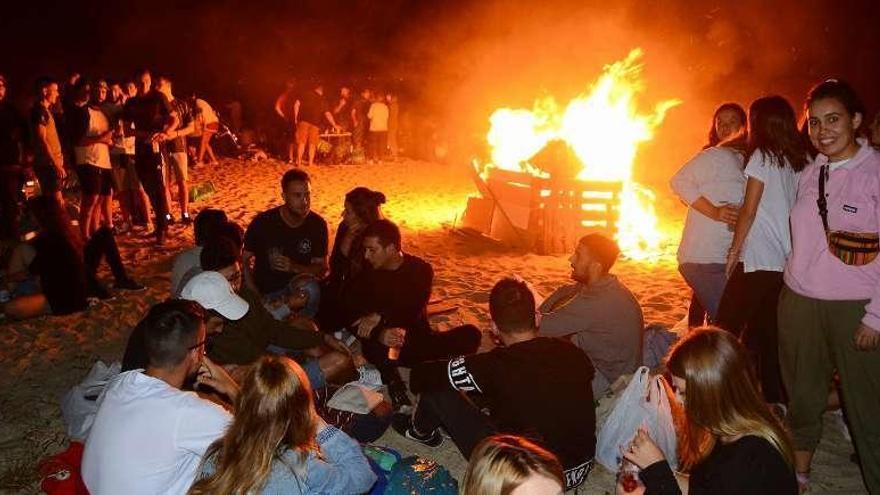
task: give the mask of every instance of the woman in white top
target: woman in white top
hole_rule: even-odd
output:
[[[741,203],[745,182],[743,167],[745,142],[744,129],[746,122],[746,112],[736,103],[725,103],[716,110],[707,146],[689,161],[672,177],[670,184],[673,190],[689,207],[678,253],[679,270],[687,283],[693,290],[688,326],[702,326],[706,313],[711,321],[715,320],[719,303],[727,281],[726,266],[726,257],[733,235],[731,226],[735,224],[738,210],[737,205]]]
[[[733,241],[727,259],[727,270],[730,277],[719,307],[717,325],[741,337],[747,331],[747,344],[755,352],[756,366],[765,400],[769,403],[785,403],[780,375],[778,355],[777,304],[783,283],[783,271],[791,249],[789,215],[796,198],[798,173],[806,166],[807,156],[802,139],[798,131],[794,110],[788,101],[778,95],[755,99],[749,110],[747,179],[745,197],[736,223]]]
[[[105,114],[90,101],[91,85],[83,78],[72,88],[73,98],[72,105],[65,110],[67,131],[73,147],[76,169],[81,188],[80,226],[83,237],[86,241],[102,226],[112,227],[111,197],[112,189],[112,178],[109,147],[112,142],[112,130]]]
[[[217,133],[220,126],[218,116],[211,106],[203,99],[193,96],[191,107],[193,111],[195,122],[195,129],[191,136],[198,139],[198,149],[196,159],[194,164],[204,163],[204,159],[206,152],[210,160],[209,164],[217,164],[217,159],[210,142],[213,135]]]

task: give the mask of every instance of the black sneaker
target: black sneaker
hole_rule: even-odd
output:
[[[174,225],[176,222],[176,220],[172,214],[169,213],[165,215],[166,224],[169,225]]]
[[[122,280],[115,283],[114,288],[118,290],[122,290],[138,292],[141,291],[146,290],[145,286],[129,278],[127,278]]]
[[[193,223],[193,219],[191,217],[189,213],[183,213],[181,217],[181,223],[184,225],[189,225]]]
[[[88,291],[87,296],[96,298],[100,300],[108,300],[112,298],[112,295],[108,289],[102,284],[99,282],[91,285]]]
[[[420,443],[426,446],[434,448],[438,447],[443,444],[444,439],[438,428],[429,434],[425,435],[416,431],[412,424],[411,416],[407,414],[395,414],[392,418],[392,427],[398,434],[406,438]]]

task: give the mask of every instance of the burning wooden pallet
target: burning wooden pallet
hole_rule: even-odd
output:
[[[507,244],[534,250],[542,254],[555,254],[572,252],[579,238],[587,233],[600,232],[611,237],[615,236],[622,182],[581,181],[574,178],[539,177],[523,172],[515,172],[492,168],[485,181],[475,173],[475,178],[482,197],[469,199],[462,221],[462,227],[473,229]]]

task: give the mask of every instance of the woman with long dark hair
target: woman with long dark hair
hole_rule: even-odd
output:
[[[338,313],[338,304],[346,286],[361,270],[365,269],[362,233],[366,226],[382,218],[381,206],[387,200],[383,193],[363,187],[357,187],[346,193],[342,220],[337,229],[329,264],[330,270],[322,288],[321,306],[319,317],[322,327],[335,330],[338,325],[334,318]]]
[[[797,125],[794,110],[787,100],[779,96],[770,96],[757,99],[751,105],[749,111],[747,162],[745,173],[747,180],[743,205],[740,210],[726,262],[729,279],[719,305],[717,325],[744,339],[755,354],[756,367],[765,399],[770,403],[782,404],[786,402],[782,386],[778,362],[777,303],[782,286],[783,270],[791,249],[789,214],[795,201],[798,173],[806,167],[807,156]]]
[[[711,125],[708,134],[708,140],[703,149],[707,149],[718,145],[723,142],[740,135],[740,131],[747,125],[747,115],[745,111],[738,103],[728,102],[719,106],[714,112]]]
[[[666,359],[666,368],[671,377],[671,383],[685,414],[680,450],[682,463],[690,472],[690,477],[676,477],[665,459],[664,454],[645,431],[638,432],[629,449],[624,452],[624,457],[641,469],[639,476],[650,495],[678,495],[682,493],[693,495],[795,495],[798,490],[793,463],[793,452],[787,433],[778,419],[764,402],[758,389],[746,351],[733,334],[714,328],[704,328],[695,331],[677,343],[670,351]]]
[[[792,253],[785,269],[785,286],[779,300],[779,322],[780,358],[784,381],[790,397],[788,420],[794,437],[798,476],[801,485],[808,485],[812,455],[821,437],[822,419],[835,369],[839,377],[844,407],[869,493],[880,493],[880,349],[880,262],[876,259],[880,250],[880,152],[856,137],[865,117],[864,107],[855,91],[843,81],[830,80],[819,84],[810,91],[805,103],[810,141],[819,153],[799,179],[797,199],[791,213]]]
[[[734,103],[725,103],[716,110],[707,146],[683,166],[670,180],[671,187],[689,208],[678,251],[679,271],[693,291],[688,326],[702,326],[705,313],[710,321],[714,321],[717,315],[718,306],[727,281],[726,266],[726,257],[733,235],[731,226],[735,225],[745,182],[743,170],[746,115],[740,106]]]
[[[289,358],[268,355],[261,358],[246,375],[235,405],[235,418],[224,436],[210,447],[205,455],[200,476],[189,491],[189,495],[202,494],[286,493],[295,494],[357,494],[367,492],[377,479],[357,443],[340,430],[326,424],[315,412],[311,387],[303,369]]]

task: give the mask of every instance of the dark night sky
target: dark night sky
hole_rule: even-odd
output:
[[[645,48],[647,101],[676,96],[686,103],[672,113],[657,140],[674,151],[663,156],[673,162],[691,152],[703,135],[713,107],[722,100],[735,100],[747,105],[752,98],[770,93],[784,94],[798,108],[808,86],[825,77],[836,76],[851,80],[874,111],[880,106],[880,1],[742,0],[732,2],[677,0],[575,1],[563,0],[522,1],[280,0],[105,1],[6,2],[0,18],[0,42],[4,48],[0,69],[10,79],[13,95],[27,94],[34,77],[46,73],[61,77],[75,69],[87,75],[125,76],[140,65],[171,73],[185,89],[197,89],[220,100],[236,94],[265,111],[287,75],[324,77],[331,82],[366,76],[402,78],[439,112],[438,120],[453,124],[458,138],[483,133],[489,113],[498,106],[527,105],[543,91],[565,98],[584,90],[605,64],[621,58],[635,45]]]

